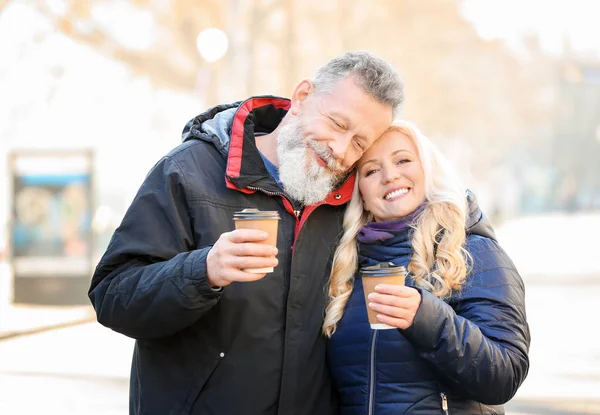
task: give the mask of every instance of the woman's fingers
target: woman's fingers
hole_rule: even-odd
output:
[[[411,326],[421,301],[421,295],[419,291],[411,287],[387,285],[382,284],[376,287],[377,292],[369,294],[368,298],[369,302],[368,306],[381,315],[383,319],[377,317],[381,322],[400,328],[407,328]]]
[[[380,314],[379,315],[378,313],[377,318],[380,322],[396,328],[401,329],[403,330],[408,328],[412,325],[412,321],[408,321],[403,319],[396,318]]]

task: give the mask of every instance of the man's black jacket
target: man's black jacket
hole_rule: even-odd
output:
[[[190,121],[184,130],[184,143],[158,162],[146,178],[110,243],[94,274],[89,294],[101,324],[136,339],[131,376],[130,405],[132,414],[214,414],[223,415],[282,414],[334,414],[336,409],[325,361],[326,340],[321,334],[328,275],[333,249],[341,230],[344,206],[351,196],[354,180],[352,176],[320,205],[305,207],[301,215],[284,196],[265,168],[254,141],[254,132],[272,132],[289,108],[289,100],[272,97],[256,97],[243,102],[216,107]],[[215,293],[208,284],[206,273],[206,255],[221,234],[234,229],[233,214],[245,208],[278,211],[281,217],[278,234],[279,263],[274,272],[257,282],[232,284]]]

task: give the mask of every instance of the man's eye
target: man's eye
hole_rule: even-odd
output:
[[[355,144],[355,145],[359,150],[364,151],[364,144],[359,140],[354,140]]]
[[[340,124],[339,122],[332,118],[330,118],[331,120],[335,125],[337,127],[343,130],[345,130],[346,129],[344,125]]]

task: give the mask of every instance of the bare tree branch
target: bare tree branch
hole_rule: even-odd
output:
[[[134,74],[148,77],[156,86],[179,90],[194,90],[198,70],[204,64],[197,51],[195,41],[198,34],[203,28],[218,24],[217,20],[221,18],[219,7],[213,2],[203,2],[202,7],[192,0],[177,0],[169,9],[161,9],[146,0],[134,0],[133,4],[151,12],[164,36],[149,49],[141,51],[129,49],[116,40],[110,32],[93,20],[88,0],[76,0],[69,3],[69,8],[63,16],[55,14],[42,2],[37,2],[37,9],[52,22],[60,32],[77,41],[91,46],[100,53],[110,58],[117,59],[130,67]]]

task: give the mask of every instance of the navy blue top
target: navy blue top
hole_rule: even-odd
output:
[[[262,158],[264,162],[265,167],[269,173],[273,178],[280,188],[283,189],[283,185],[280,180],[279,170],[278,167],[273,164],[263,153],[259,151],[259,153]]]
[[[263,161],[265,167],[280,189],[284,190],[284,187],[280,179],[279,168],[272,163],[260,150],[258,151]],[[292,204],[296,208],[301,208],[302,204],[292,198],[286,193],[286,197]],[[266,133],[255,133],[255,136],[259,136],[266,135]]]

